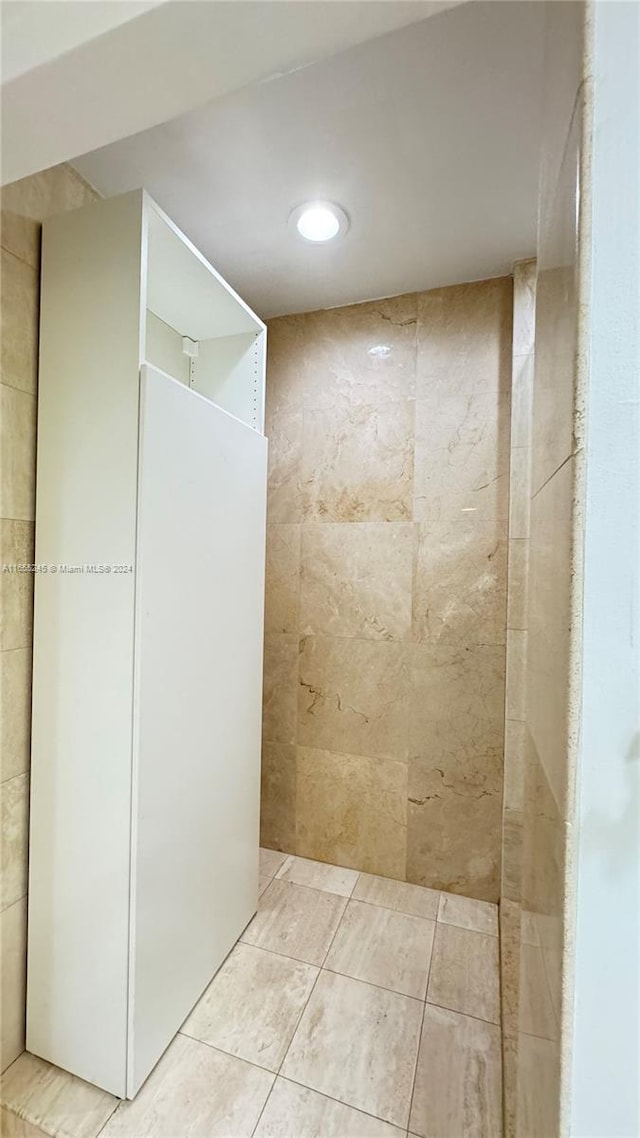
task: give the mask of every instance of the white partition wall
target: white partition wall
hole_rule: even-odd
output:
[[[259,781],[256,777],[256,756],[260,753],[265,525],[266,439],[198,394],[152,368],[144,368],[142,384],[136,611],[137,635],[134,735],[138,749],[133,804],[137,847],[134,878],[131,1011],[130,1085],[135,1092],[211,978],[212,965],[224,958],[255,911],[257,885],[256,840],[259,824]]]
[[[40,348],[36,553],[35,607],[27,1028],[28,1050],[122,1097],[134,1095],[256,909],[266,474],[263,426],[265,327],[141,190],[52,219],[44,224]]]

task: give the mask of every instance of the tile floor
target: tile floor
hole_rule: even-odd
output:
[[[182,1138],[501,1138],[501,1059],[496,906],[274,852],[262,850],[259,910],[134,1101],[125,1103],[25,1053],[3,1075],[2,1086],[2,1135],[12,1138]]]

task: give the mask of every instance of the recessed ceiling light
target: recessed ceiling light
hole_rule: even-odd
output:
[[[323,201],[313,201],[301,205],[293,210],[289,218],[289,225],[302,238],[312,243],[325,243],[345,234],[349,225],[349,220],[344,210],[334,203]]]

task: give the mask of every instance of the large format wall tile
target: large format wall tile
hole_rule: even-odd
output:
[[[411,700],[407,877],[412,882],[496,902],[499,896],[500,844],[495,835],[499,834],[502,800],[504,647],[473,647],[425,644],[415,646]]]
[[[282,746],[264,749],[263,841],[289,849],[291,809],[295,801],[295,853],[496,900],[499,883],[509,460],[512,280],[504,278],[331,310],[278,318],[270,323],[266,421],[270,447],[265,724],[265,739],[297,747],[295,791]],[[291,648],[272,636],[299,636],[297,712],[291,709]],[[532,329],[521,323],[517,333],[523,346]],[[298,575],[297,526],[301,522],[301,555]]]
[[[38,324],[39,294],[37,270],[3,249],[1,253],[0,290],[0,371],[2,382],[31,394],[35,394],[37,385]]]
[[[29,795],[29,779],[27,774],[20,774],[2,783],[1,876],[0,880],[2,909],[12,905],[26,894],[27,886]]]
[[[267,429],[269,436],[267,490],[267,519],[269,523],[299,523],[303,517],[302,502],[301,471],[303,434],[303,418],[301,409],[285,409],[278,413],[271,411],[267,399]]]
[[[41,222],[48,217],[74,209],[90,203],[98,198],[98,194],[71,168],[64,163],[2,187],[1,204],[1,235],[2,247],[35,268],[39,268]]]
[[[580,154],[582,127],[581,100],[577,99],[568,134],[555,190],[540,207],[536,325],[536,364],[534,390],[535,449],[533,454],[532,483],[534,494],[544,484],[574,450],[576,353],[579,317],[577,268],[575,258],[577,239],[576,226]]]
[[[509,398],[495,393],[453,395],[432,394],[416,402],[414,513],[415,520],[425,522],[440,522],[472,512],[492,522],[509,514]]]
[[[1,572],[0,577],[0,645],[3,650],[30,647],[32,634],[33,610],[33,574],[29,572]],[[0,563],[4,566],[31,566],[34,560],[34,522],[7,519],[0,521]]]
[[[503,522],[488,523],[474,514],[467,514],[448,522],[419,525],[413,596],[413,628],[416,639],[432,643],[465,645],[486,644],[501,645],[505,640],[506,577],[506,528]]]
[[[357,525],[333,524],[307,524],[302,527],[302,546],[300,612],[301,633],[329,636],[400,640],[410,638],[414,526],[402,523],[364,523]]]
[[[2,1014],[0,1018],[0,1070],[4,1071],[24,1049],[25,1033],[27,922],[27,898],[23,897],[0,913],[0,961]]]
[[[2,709],[2,716],[0,724],[0,781],[7,780],[28,770],[30,762],[31,684],[31,650],[26,648],[5,651],[0,653],[0,705]]]
[[[418,295],[418,370],[417,391],[418,397],[435,392],[442,395],[504,391],[509,391],[511,366],[512,300],[512,281],[505,277],[438,289]]]
[[[501,645],[459,645],[422,643],[414,646],[412,653],[412,676],[410,722],[410,754],[438,767],[447,764],[473,762],[474,756],[485,756],[493,752],[502,756],[503,738],[505,648]]]
[[[406,842],[407,768],[405,763],[298,747],[298,772],[297,847],[301,855],[352,867],[383,876],[404,878],[407,854]]]
[[[530,574],[530,598],[527,667],[527,715],[531,733],[561,813],[565,813],[568,781],[567,754],[568,739],[571,596],[573,581],[572,518],[574,504],[574,459],[560,469],[534,498],[532,504]]]
[[[264,741],[262,748],[260,838],[261,845],[268,848],[290,852],[295,851],[296,815],[296,750],[295,745],[283,743]]]
[[[336,407],[304,412],[301,469],[304,519],[311,521],[359,522],[366,521],[395,521],[410,520],[412,515],[414,414],[414,401],[358,405],[346,410]]]
[[[267,525],[266,556],[265,620],[265,632],[270,633],[296,633],[298,629],[298,603],[300,576],[300,528],[297,524]]]
[[[263,736],[264,739],[272,742],[295,743],[296,739],[298,670],[298,639],[296,635],[274,633],[265,635],[264,654]]]
[[[36,400],[32,395],[1,382],[0,389],[1,463],[0,510],[3,518],[29,520],[34,519],[35,498]]]
[[[413,883],[494,902],[498,901],[500,884],[500,843],[502,754],[483,755],[480,751],[472,762],[462,763],[450,770],[445,766],[434,767],[431,762],[412,760],[408,771],[407,879]]]
[[[309,313],[305,319],[306,336],[301,358],[304,390],[303,399],[305,408],[315,410],[385,403],[415,398],[417,307],[417,295],[409,294],[378,301]]]
[[[298,740],[303,745],[339,752],[406,760],[408,752],[407,727],[410,683],[409,646],[389,641],[350,640],[341,638],[305,637],[301,644],[299,667],[298,719]]]

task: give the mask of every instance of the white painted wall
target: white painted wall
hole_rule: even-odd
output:
[[[598,0],[593,11],[594,132],[593,136],[590,343],[590,372],[588,398],[581,760],[578,777],[579,811],[576,846],[578,877],[573,1061],[570,1133],[577,1138],[609,1138],[640,1135],[640,721],[638,576],[640,563],[640,440],[639,417],[640,365],[640,80],[640,4]]]

